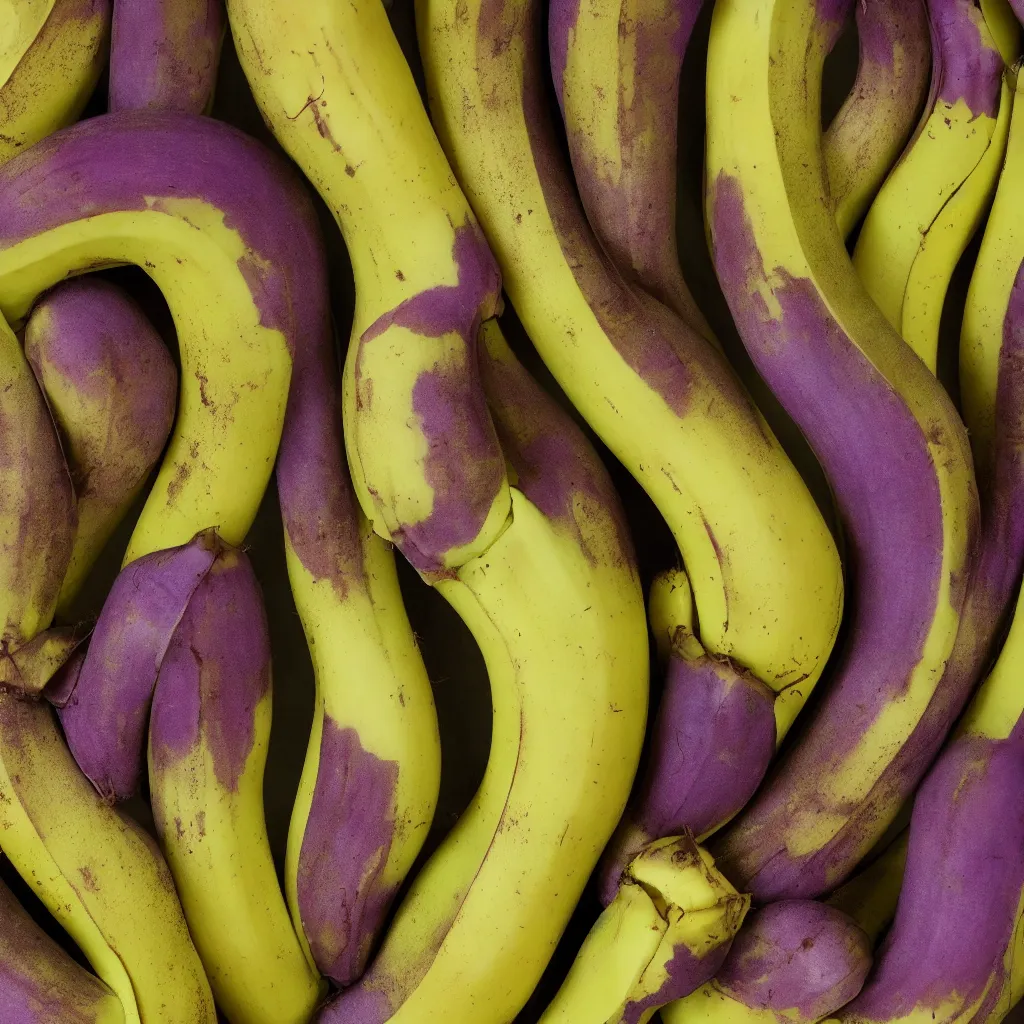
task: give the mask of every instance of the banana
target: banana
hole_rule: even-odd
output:
[[[413,883],[365,976],[322,1013],[323,1024],[449,1021],[495,1024],[513,1019],[535,987],[625,803],[639,755],[646,711],[647,644],[643,604],[628,534],[617,498],[601,462],[568,416],[538,388],[512,356],[494,320],[483,325],[482,379],[513,478],[511,523],[486,553],[434,584],[472,630],[488,665],[494,714],[490,755],[483,781],[468,809]]]
[[[276,472],[290,585],[307,637],[317,685],[314,724],[292,816],[285,866],[286,889],[297,932],[320,971],[342,988],[356,981],[363,971],[396,892],[412,866],[429,831],[438,796],[441,765],[440,739],[430,684],[405,612],[390,545],[374,533],[356,503],[344,457],[340,377],[329,314],[325,259],[306,265],[303,342],[297,353]]]
[[[111,14],[111,0],[19,0],[5,4],[3,29],[0,38],[0,146],[0,164],[54,131],[76,120],[87,102],[106,63]]]
[[[108,110],[113,111],[139,109],[170,110],[199,114],[210,112],[221,50],[226,28],[223,0],[114,0],[110,44],[110,64]]]
[[[479,323],[498,312],[501,282],[494,260],[437,142],[410,71],[379,0],[340,4],[324,0],[295,5],[289,0],[229,0],[229,18],[240,60],[261,112],[277,138],[321,193],[342,229],[355,276],[356,309],[344,375],[345,440],[355,493],[376,533],[394,542],[419,571],[434,572],[453,568],[482,554],[505,527],[511,505],[502,456],[479,386],[476,349]]]
[[[991,672],[969,707],[957,733],[934,765],[914,800],[904,880],[895,919],[865,990],[838,1015],[845,1022],[999,1022],[1024,994],[1024,811],[1019,795],[1024,789],[1024,709],[1020,685],[1024,643],[1024,598],[1019,599],[1007,640]]]
[[[38,927],[6,886],[0,883],[0,1017],[9,1024],[125,1024],[125,1015],[120,1002],[106,986],[78,964]]]
[[[867,290],[893,327],[900,332],[934,373],[938,341],[937,330],[946,284],[989,198],[1001,156],[998,112],[1007,90],[1002,84],[1004,63],[996,39],[979,4],[969,0],[927,0],[932,38],[932,87],[924,116],[917,132],[869,209],[854,252],[854,264]],[[924,257],[926,265],[915,275],[916,261]],[[988,161],[983,158],[993,144],[997,148]]]
[[[841,234],[847,237],[866,212],[886,176],[900,154],[923,107],[928,90],[930,66],[930,34],[925,0],[873,0],[854,4],[859,45],[859,61],[853,89],[825,132],[823,143],[825,170],[830,197]]]
[[[805,486],[728,366],[722,354],[643,290],[631,288],[613,267],[588,225],[544,108],[543,12],[533,0],[425,0],[416,11],[430,103],[442,143],[499,259],[508,296],[543,359],[578,410],[647,491],[672,529],[693,587],[702,646],[713,655],[730,658],[788,699],[775,702],[780,737],[818,678],[836,634],[842,603],[841,569],[833,541]],[[616,60],[617,33],[604,33],[585,59],[592,64]]]
[[[732,944],[732,948],[715,978],[687,997],[661,1009],[663,1024],[695,1024],[699,1021],[714,1024],[815,1024],[842,1006],[858,993],[871,967],[871,947],[867,936],[854,921],[837,909],[809,900],[783,900],[750,913]]]
[[[85,278],[60,285],[43,296],[33,308],[24,330],[25,351],[61,434],[75,484],[78,522],[74,548],[57,605],[57,615],[67,614],[96,558],[142,487],[150,471],[161,454],[174,419],[178,375],[165,345],[135,302],[121,289],[98,278]]]
[[[881,836],[926,769],[951,722],[940,707],[962,689],[944,677],[958,632],[978,520],[978,498],[965,429],[943,389],[881,315],[852,268],[827,198],[820,133],[820,83],[828,33],[821,14],[832,6],[822,0],[719,0],[712,25],[708,79],[707,211],[716,270],[745,345],[758,369],[805,433],[833,486],[846,533],[853,580],[851,627],[828,691],[758,794],[711,849],[726,876],[760,902],[829,892],[842,882]]]
[[[875,946],[894,918],[902,884],[906,862],[909,834],[905,828],[883,851],[877,858],[860,870],[827,899],[828,904],[846,913],[864,930]]]
[[[710,979],[720,967],[749,908],[749,897],[740,895],[715,868],[713,859],[688,836],[663,839],[649,845],[632,861],[613,902],[609,904],[590,931],[558,993],[540,1017],[540,1024],[646,1024],[659,1008],[690,993]]]
[[[149,779],[154,818],[192,935],[219,1007],[233,1024],[306,1024],[322,995],[318,975],[305,958],[277,880],[264,821],[263,782],[271,719],[271,672],[268,628],[259,585],[243,552],[218,544],[214,535],[215,559],[193,592],[163,658],[153,698],[149,732]]]

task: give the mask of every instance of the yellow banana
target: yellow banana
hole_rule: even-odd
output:
[[[711,847],[723,872],[760,902],[826,893],[842,882],[883,833],[933,758],[965,692],[962,684],[944,677],[955,644],[977,530],[978,498],[965,429],[943,389],[870,301],[848,258],[827,197],[820,131],[820,87],[832,0],[718,0],[712,25],[708,71],[707,211],[718,275],[743,340],[756,366],[810,441],[833,487],[846,534],[853,589],[849,634],[827,693],[756,797]]]
[[[905,828],[884,850],[877,858],[859,871],[828,898],[828,904],[842,911],[855,920],[876,945],[894,917],[904,875],[909,835]]]

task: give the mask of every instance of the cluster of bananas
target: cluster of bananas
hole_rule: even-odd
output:
[[[160,0],[0,0],[0,852],[11,889],[0,882],[0,1024],[646,1024],[660,1013],[663,1024],[998,1024],[1024,995],[1024,451],[1024,114],[1017,107],[1023,0],[414,0],[417,43],[402,48],[392,26],[410,0]],[[453,608],[484,655],[493,710],[489,756],[477,793],[429,857],[424,848],[438,806],[443,754],[431,683],[404,602],[396,557]],[[282,865],[273,859],[263,804],[272,715],[270,620],[244,541],[274,474],[289,581],[316,677],[313,718]],[[686,283],[693,261],[676,232],[681,112],[706,139],[703,170],[707,250],[729,312],[715,328]],[[275,141],[291,161],[210,114],[225,40]],[[349,342],[337,344],[323,227],[342,234],[356,288]],[[673,565],[643,566],[613,475],[668,528]],[[853,40],[860,60],[845,101],[822,127],[826,58]],[[155,327],[124,264],[140,267],[163,296],[174,330]],[[124,523],[132,529],[121,568],[92,612],[87,599]],[[706,79],[706,115],[680,96],[685,62]],[[648,728],[651,665],[660,695]],[[604,909],[586,913],[588,883]]]

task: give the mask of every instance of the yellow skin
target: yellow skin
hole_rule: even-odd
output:
[[[832,727],[818,715],[814,730],[792,749],[781,781],[770,782],[735,824],[725,842],[736,856],[756,860],[769,842],[783,854],[764,870],[785,872],[785,886],[802,877],[800,892],[827,891],[869,850],[903,801],[900,776],[875,789],[927,710],[950,654],[958,627],[966,565],[977,521],[977,494],[963,427],[941,389],[895,333],[865,292],[847,258],[827,201],[820,145],[820,78],[825,48],[811,3],[723,0],[716,6],[709,54],[707,167],[709,222],[715,223],[716,196],[736,194],[742,201],[751,250],[764,266],[763,272],[738,264],[737,293],[729,297],[748,318],[744,329],[760,332],[785,331],[789,322],[780,303],[795,295],[814,312],[813,329],[797,321],[793,338],[838,336],[856,364],[876,380],[879,395],[898,395],[899,408],[924,455],[922,478],[937,497],[934,604],[923,624],[923,641],[900,684],[900,699],[882,701],[842,756],[817,749]],[[830,759],[810,778],[810,750]],[[719,250],[720,270],[732,270],[732,255]],[[821,436],[822,454],[835,459],[830,437]],[[795,864],[816,857],[813,877]],[[765,817],[748,817],[759,804]],[[814,398],[794,390],[793,400]]]
[[[0,164],[18,154],[21,150],[78,118],[96,84],[105,64],[111,17],[110,0],[6,0],[0,7],[0,23],[4,34],[0,41],[0,156]]]
[[[867,290],[892,326],[899,330],[930,369],[935,371],[939,321],[948,281],[970,237],[982,217],[994,187],[1006,134],[1000,133],[995,112],[974,111],[963,96],[944,99],[933,84],[933,105],[926,111],[921,126],[869,209],[854,252],[854,264]],[[1008,46],[1008,34],[1000,21],[994,35],[981,8],[961,5],[969,9],[969,19],[978,34],[982,53],[987,53],[991,62],[1000,60],[999,41]],[[951,44],[932,40],[934,46],[947,50]]]
[[[531,143],[532,126],[524,108],[523,82],[542,82],[536,39],[538,10],[526,0],[506,0],[483,12],[483,1],[423,0],[416,12],[430,103],[438,133],[500,263],[506,292],[538,351],[577,409],[645,488],[673,531],[694,590],[702,644],[711,651],[734,659],[784,696],[775,703],[779,736],[785,733],[820,673],[834,641],[843,605],[841,568],[833,541],[805,486],[718,352],[651,300],[642,300],[609,271],[575,201],[546,195]],[[628,363],[597,317],[621,314],[619,343],[645,335],[654,319],[667,335],[651,357],[666,374],[692,374],[692,400],[681,411]],[[601,294],[586,294],[557,233],[555,217],[570,218],[573,252],[584,253],[585,271]],[[615,62],[614,41],[602,35],[600,48],[587,54],[590,63]],[[542,138],[540,162],[555,163]]]
[[[909,833],[905,828],[876,860],[860,871],[828,898],[828,903],[852,917],[864,930],[876,946],[894,916],[901,886],[906,859]]]
[[[750,897],[740,895],[716,868],[710,855],[687,838],[666,838],[650,845],[630,864],[616,897],[592,927],[563,984],[539,1020],[541,1024],[646,1024],[668,999],[660,994],[665,987],[678,996],[681,978],[670,978],[665,967],[681,949],[707,961],[709,974],[725,954],[749,907]]]
[[[421,571],[456,566],[485,550],[505,525],[510,501],[497,442],[475,383],[476,324],[496,314],[501,285],[474,218],[438,144],[409,69],[379,0],[340,4],[322,0],[297,5],[288,0],[230,0],[229,17],[240,59],[261,112],[279,141],[317,188],[341,225],[355,276],[356,304],[344,379],[345,440],[356,496],[378,535],[394,542]],[[436,434],[425,421],[416,387],[433,374],[444,375],[450,391],[461,393],[455,427]],[[443,481],[430,480],[430,457],[440,462]],[[454,537],[444,533],[456,520],[461,528]]]

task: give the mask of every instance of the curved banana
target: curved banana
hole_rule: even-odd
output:
[[[269,635],[261,592],[250,564],[242,551],[218,544],[214,536],[215,558],[195,589],[167,647],[154,692],[149,732],[149,777],[154,819],[191,932],[219,1007],[233,1024],[306,1024],[322,995],[318,974],[306,960],[277,881],[264,819],[263,784],[271,719],[271,676]]]
[[[918,118],[928,93],[931,48],[926,0],[873,0],[854,4],[859,45],[859,61],[853,89],[825,132],[823,144],[825,169],[831,201],[841,234],[847,237],[861,219],[902,150]]]
[[[858,997],[838,1015],[846,1022],[999,1022],[1024,995],[1024,808],[1020,798],[1024,788],[1024,704],[1020,684],[1024,655],[1024,599],[1019,599],[1007,640],[991,672],[970,705],[958,731],[931,770],[914,801],[904,880],[895,919],[870,980]]]
[[[113,111],[139,109],[170,110],[199,114],[208,112],[212,103],[221,49],[226,29],[223,0],[114,0],[110,44],[110,65],[108,110]]]
[[[880,837],[920,778],[950,724],[938,708],[959,691],[944,675],[958,634],[977,528],[978,498],[965,429],[945,392],[870,301],[847,256],[827,198],[820,138],[820,81],[829,32],[820,13],[830,6],[810,0],[719,0],[712,25],[708,80],[707,205],[716,269],[745,345],[761,374],[806,434],[834,488],[846,535],[853,580],[851,628],[828,691],[767,782],[712,849],[725,874],[759,902],[825,893],[838,886]]]
[[[76,120],[87,102],[106,63],[111,14],[111,0],[19,0],[6,5],[5,16],[8,22],[0,44],[0,159],[2,163],[56,130]]]
[[[875,946],[894,918],[904,876],[909,836],[908,830],[904,829],[875,860],[860,870],[827,899],[828,904],[846,913],[862,928]]]
[[[494,712],[490,755],[483,781],[470,806],[413,883],[364,978],[322,1013],[323,1023],[370,1024],[440,1021],[491,1024],[512,1020],[535,987],[625,803],[640,752],[646,708],[647,642],[642,596],[619,503],[602,464],[572,421],[529,377],[508,350],[495,320],[484,324],[483,382],[512,476],[513,515],[507,528],[484,554],[434,584],[472,630],[487,662]]]
[[[854,264],[867,290],[893,327],[900,331],[931,370],[935,371],[938,340],[937,329],[946,286],[956,263],[989,198],[1000,156],[983,161],[993,142],[999,150],[997,127],[1004,66],[997,42],[979,4],[969,0],[928,0],[933,62],[931,94],[919,129],[869,209],[854,252]],[[924,256],[928,264],[914,275],[915,262]],[[976,172],[981,178],[969,186],[969,180]],[[907,330],[911,315],[915,325]]]
[[[125,1014],[120,1002],[109,988],[85,970],[39,928],[6,886],[0,881],[0,1018],[9,1024],[125,1024]]]
[[[344,375],[345,442],[355,492],[376,533],[394,542],[418,570],[432,572],[453,568],[482,554],[505,527],[511,504],[502,456],[479,386],[476,349],[479,323],[498,312],[501,281],[492,255],[437,142],[410,71],[379,0],[339,4],[329,0],[229,0],[228,11],[237,50],[260,110],[277,138],[321,193],[342,229],[355,275],[356,309]]]
[[[25,350],[63,439],[76,490],[78,523],[74,547],[57,606],[57,616],[67,612],[105,543],[136,497],[164,447],[173,424],[178,375],[165,345],[136,303],[125,292],[100,278],[86,277],[60,285],[44,295],[33,308],[24,331]]]
[[[716,869],[712,858],[689,837],[661,839],[647,847],[631,862],[616,895],[592,927],[563,984],[540,1018],[540,1024],[646,1024],[660,1007],[689,994],[710,979],[721,966],[749,907],[749,897],[740,895]]]
[[[535,0],[423,0],[416,16],[429,96],[439,134],[501,264],[507,293],[541,356],[576,407],[650,495],[672,529],[694,590],[701,644],[714,655],[731,658],[786,698],[775,702],[780,736],[819,676],[836,634],[842,603],[841,569],[833,541],[805,486],[718,350],[643,290],[631,288],[610,263],[588,225],[544,107],[543,12]],[[591,63],[615,60],[613,33],[604,33],[600,49],[586,54]]]
[[[321,972],[342,987],[355,982],[363,971],[396,892],[412,866],[429,831],[438,796],[441,765],[440,739],[430,684],[404,609],[391,546],[374,533],[356,503],[344,457],[340,377],[329,314],[325,259],[321,256],[306,267],[303,345],[297,352],[276,472],[290,585],[309,644],[317,687],[313,728],[292,816],[285,867],[286,890],[297,930]]]
[[[839,910],[810,900],[783,900],[750,913],[736,937],[727,958],[714,979],[689,996],[661,1009],[663,1024],[815,1024],[848,1002],[860,989],[871,967],[871,947],[867,936],[856,923]]]

